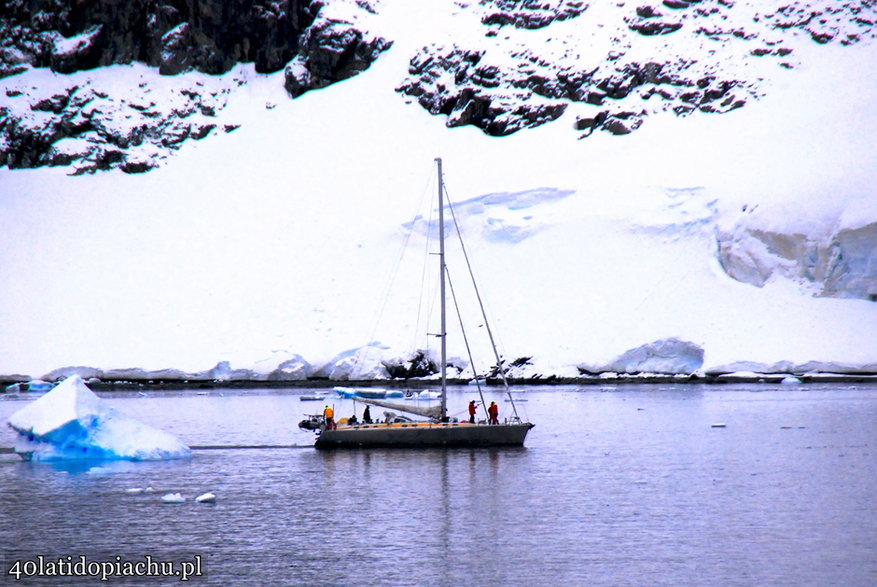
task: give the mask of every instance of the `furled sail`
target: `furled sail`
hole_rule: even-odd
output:
[[[414,414],[429,418],[433,418],[437,419],[441,417],[441,406],[424,407],[407,404],[402,404],[374,399],[355,397],[354,401],[387,408]]]

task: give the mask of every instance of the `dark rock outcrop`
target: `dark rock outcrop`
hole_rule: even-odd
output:
[[[543,28],[557,21],[562,21],[577,17],[587,10],[588,4],[579,0],[481,0],[480,5],[484,7],[485,11],[481,21],[484,25],[497,25],[501,26],[511,25],[516,28],[531,29]]]
[[[556,23],[583,15],[589,7],[584,3],[558,0],[481,0],[477,2],[458,2],[459,7],[476,12],[485,28],[484,39],[448,46],[426,45],[410,59],[408,77],[395,89],[433,114],[446,117],[447,126],[473,125],[493,136],[504,136],[558,119],[574,104],[597,106],[593,114],[579,113],[573,126],[585,138],[598,129],[622,136],[636,130],[654,113],[668,111],[682,117],[697,113],[720,114],[730,112],[761,96],[762,79],[751,75],[746,57],[727,57],[738,52],[734,45],[744,43],[758,44],[748,51],[749,58],[773,57],[785,59],[794,51],[783,43],[801,30],[816,42],[850,44],[863,38],[877,36],[877,8],[871,0],[847,0],[837,3],[792,1],[772,13],[758,14],[744,27],[731,13],[737,10],[734,0],[668,0],[628,5],[617,3],[619,22],[600,22],[597,29],[604,29],[611,48],[606,54],[587,55],[579,40]],[[505,25],[527,30],[555,27],[559,33],[538,44],[526,44],[520,35],[513,37],[500,32]],[[649,63],[632,58],[633,37],[667,36],[668,41],[654,44]],[[793,68],[798,64],[794,60],[777,60],[778,67]],[[692,36],[707,36],[709,44],[696,40],[681,41]],[[792,30],[791,35],[776,36],[777,31]]]
[[[390,378],[397,379],[406,379],[431,376],[439,372],[439,367],[426,351],[418,350],[409,357],[405,358],[396,358],[388,360],[382,362]]]
[[[375,59],[393,44],[388,40],[362,32],[350,23],[337,20],[321,20],[314,24],[302,37],[300,49],[296,57],[285,69],[285,87],[290,96],[297,97],[309,90],[325,87],[331,84],[351,77],[368,68]]]
[[[238,63],[253,63],[256,72],[269,73],[286,68],[286,88],[292,97],[348,78],[367,68],[392,43],[357,28],[355,24],[334,15],[327,2],[317,0],[211,0],[195,3],[178,0],[117,2],[113,0],[76,1],[72,0],[13,0],[0,5],[0,78],[19,74],[33,67],[68,74],[103,66],[143,63],[168,76],[191,71],[223,75]],[[76,78],[45,99],[44,90],[25,83],[7,83],[5,104],[0,105],[0,167],[29,168],[47,165],[74,167],[73,174],[118,168],[127,173],[141,173],[153,168],[189,140],[200,140],[215,133],[220,124],[217,115],[225,106],[232,85],[226,80],[208,89],[195,80],[167,85],[143,81],[135,91],[121,90],[94,80]],[[355,10],[373,12],[367,0],[358,0]],[[238,127],[234,124],[221,124],[226,133]]]
[[[42,166],[73,166],[72,175],[117,168],[127,173],[142,173],[155,167],[172,152],[180,148],[185,141],[204,139],[216,130],[216,113],[225,106],[228,88],[212,88],[208,90],[196,83],[192,90],[181,83],[156,87],[143,81],[134,95],[111,95],[108,89],[96,82],[87,82],[82,85],[62,83],[48,98],[31,97],[23,91],[7,94],[9,107],[0,107],[0,164],[13,168],[32,168]]]
[[[855,44],[867,37],[873,38],[877,33],[875,26],[877,19],[877,8],[872,0],[842,0],[823,6],[814,6],[804,2],[789,2],[773,12],[758,14],[756,18],[765,22],[774,30],[798,30],[808,35],[815,43],[824,44],[837,40],[843,45]]]
[[[313,22],[322,3],[311,0],[211,0],[195,2],[180,0],[128,0],[124,2],[113,0],[10,0],[0,5],[0,37],[3,48],[0,60],[7,70],[16,62],[27,62],[36,67],[48,67],[61,74],[102,66],[138,61],[160,69],[162,73],[173,74],[192,69],[212,74],[224,73],[240,62],[254,63],[257,71],[266,73],[280,70],[297,54],[300,36]]]
[[[617,106],[576,120],[575,127],[588,136],[597,128],[617,135],[630,133],[640,127],[649,111],[671,109],[682,117],[696,110],[713,113],[727,112],[743,105],[752,92],[748,83],[732,79],[719,79],[712,75],[691,76],[699,72],[694,63],[680,59],[670,62],[607,62],[593,69],[576,69],[562,62],[558,63],[543,58],[529,49],[513,48],[510,54],[494,56],[486,52],[453,48],[424,47],[410,62],[408,79],[396,90],[414,99],[429,112],[447,116],[447,127],[473,125],[492,136],[503,136],[555,120],[562,115],[571,102],[604,106],[609,102],[619,102]],[[502,66],[511,59],[518,64],[514,67]],[[653,96],[658,99],[648,108],[644,108]]]

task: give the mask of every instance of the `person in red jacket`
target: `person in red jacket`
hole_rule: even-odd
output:
[[[488,409],[489,421],[490,424],[498,424],[498,407],[495,402],[491,402],[491,403]]]
[[[468,408],[469,418],[469,422],[473,424],[475,423],[475,417],[477,409],[476,407],[476,403],[473,399],[469,404]]]

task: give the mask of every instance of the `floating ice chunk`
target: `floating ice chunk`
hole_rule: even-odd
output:
[[[92,392],[77,374],[69,378],[41,397],[10,416],[8,424],[19,433],[15,450],[25,460],[106,459],[157,460],[191,457],[191,450],[173,435],[137,421],[115,410]]]
[[[161,498],[163,502],[168,503],[183,503],[187,500],[182,494],[177,492],[178,493],[169,493],[165,495]]]
[[[781,381],[782,384],[800,384],[802,381],[796,377],[792,376],[786,376],[788,377],[784,377]]]
[[[12,384],[6,387],[6,392],[45,392],[51,390],[54,385],[50,382],[45,381],[38,379],[34,380],[31,380],[27,382],[20,382]]]
[[[195,497],[195,501],[199,503],[215,503],[216,499],[215,493],[208,492]]]

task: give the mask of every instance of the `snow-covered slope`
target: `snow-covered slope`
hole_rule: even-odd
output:
[[[367,13],[369,33],[392,43],[364,73],[290,100],[287,73],[258,74],[248,64],[216,77],[194,72],[167,78],[142,65],[120,65],[62,76],[31,68],[0,80],[0,106],[65,93],[70,86],[117,86],[123,94],[142,86],[162,94],[155,107],[170,104],[187,84],[198,89],[194,114],[227,131],[186,143],[149,173],[127,174],[116,169],[74,177],[65,165],[0,171],[0,263],[5,279],[0,294],[0,372],[39,375],[65,365],[200,372],[248,369],[283,380],[322,371],[349,375],[337,362],[380,376],[380,360],[391,360],[426,344],[415,336],[417,301],[400,276],[388,296],[388,276],[411,274],[418,255],[399,252],[413,216],[430,216],[434,157],[441,156],[504,357],[523,375],[575,375],[608,369],[677,365],[676,370],[780,369],[877,370],[874,239],[877,162],[875,11],[867,2],[651,2],[654,14],[631,2],[545,2],[553,11],[527,11],[524,2],[413,2],[384,0]],[[847,262],[805,272],[808,259],[829,259],[838,242]],[[423,229],[411,231],[412,250],[425,247]],[[201,105],[208,99],[217,106],[208,117]],[[802,235],[793,247],[780,235]]]

